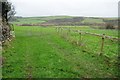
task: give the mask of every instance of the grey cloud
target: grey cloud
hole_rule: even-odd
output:
[[[92,16],[109,17],[117,17],[118,15],[118,1],[120,0],[10,0],[15,6],[17,14],[15,15],[22,16],[46,16],[63,15],[80,16]]]

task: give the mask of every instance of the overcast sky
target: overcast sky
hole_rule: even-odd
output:
[[[10,0],[13,4],[15,7],[17,14],[15,15],[20,16],[28,17],[33,16],[50,16],[61,15],[78,16],[89,16],[106,17],[117,17],[118,15],[118,1],[120,0]]]

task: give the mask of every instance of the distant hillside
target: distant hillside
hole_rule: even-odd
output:
[[[115,26],[117,26],[117,21],[118,23],[117,18],[105,18],[91,17],[80,17],[66,16],[48,16],[46,17],[15,17],[15,19],[12,23],[19,25],[42,25],[46,26],[57,25],[74,25],[78,26],[82,25],[93,26],[105,26],[106,23],[110,23],[114,25]]]
[[[65,19],[65,18],[69,19],[74,17],[68,16],[55,16],[41,17],[16,17],[18,16],[14,17],[14,21],[13,19],[12,23],[17,24],[38,24],[49,21],[50,20],[61,19]]]
[[[62,25],[66,25],[69,24],[67,25],[72,24],[75,23],[73,24],[77,23],[81,23],[84,19],[83,17],[74,17],[72,18],[62,18],[49,20],[46,22],[43,23],[45,24],[49,24]]]

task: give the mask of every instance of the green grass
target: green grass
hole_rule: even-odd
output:
[[[97,19],[89,18],[85,18],[85,20],[81,23],[104,23],[102,19]]]
[[[21,19],[16,19],[19,20],[11,23],[15,24],[39,24],[44,22],[46,21],[38,18],[19,18]]]
[[[114,30],[107,29],[109,30],[105,29],[94,29],[89,26],[62,26],[64,28],[69,28],[70,27],[70,29],[75,30],[81,30],[81,31],[95,33],[100,34],[104,34],[108,36],[117,37],[118,37],[118,30],[112,29]]]
[[[17,18],[17,21],[11,22],[14,24],[39,24],[45,22],[49,20],[59,19],[63,19],[68,18],[68,19],[73,17],[69,16],[49,16],[47,17],[29,17]]]
[[[26,78],[32,76],[32,78],[84,78],[82,77],[89,78],[105,78],[116,77],[117,73],[117,71],[114,65],[112,64],[109,65],[104,59],[103,57],[93,55],[93,53],[88,54],[87,52],[83,51],[83,49],[79,46],[74,45],[60,36],[53,27],[49,28],[39,27],[22,27],[16,26],[15,29],[16,37],[13,41],[9,43],[9,45],[4,47],[3,55],[4,59],[3,68],[3,78]]]
[[[68,18],[69,19],[74,17],[70,16],[48,16],[46,17],[38,17],[41,18],[43,20],[50,20],[59,19],[63,19]]]
[[[76,17],[74,16],[47,16],[43,17],[28,17],[18,18],[16,19],[18,20],[11,23],[18,24],[38,24],[49,21],[49,20],[62,19],[71,19]],[[117,20],[117,18],[101,18],[93,17],[95,18],[89,17],[82,17],[85,19],[81,22],[79,23],[85,23],[92,24],[96,23],[101,24],[105,23],[103,20],[103,19],[108,20]],[[78,20],[78,22],[79,22],[79,21]]]
[[[81,44],[83,49],[86,51],[97,54],[101,53],[101,49],[102,39],[101,37],[93,36],[94,35],[85,34],[83,33],[81,36],[81,41],[80,39],[80,35],[77,33],[75,33],[71,30],[80,30],[84,32],[87,32],[101,34],[101,35],[104,34],[108,36],[114,37],[118,37],[118,31],[116,30],[107,30],[93,29],[89,27],[85,26],[81,27],[83,26],[80,26],[76,27],[70,27],[71,31],[71,32],[67,34],[70,34],[66,36],[70,39],[72,39],[72,42],[77,42],[78,40],[80,45]],[[116,59],[116,58],[118,55],[118,42],[116,41],[112,41],[108,39],[105,39],[104,44],[104,48],[102,53],[104,54],[102,55],[105,55],[111,58]],[[63,33],[64,36],[66,32],[67,32],[69,31],[65,30],[63,31],[64,35]],[[69,30],[68,26],[64,26],[64,28],[68,28]]]

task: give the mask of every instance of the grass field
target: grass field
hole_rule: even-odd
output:
[[[91,24],[98,23],[103,23],[105,22],[101,19],[97,19],[87,18],[81,23],[93,23]]]
[[[3,59],[4,57],[3,64],[3,78],[25,78],[29,77],[36,78],[97,78],[105,78],[116,77],[117,75],[117,69],[114,64],[110,64],[106,62],[102,56],[97,56],[90,52],[90,54],[89,54],[86,52],[79,46],[74,45],[65,39],[61,37],[61,34],[57,33],[55,28],[53,27],[34,27],[27,27],[15,26],[15,28],[16,38],[11,42],[7,46],[5,45],[3,53]],[[74,35],[72,32],[71,35]],[[91,38],[88,40],[92,39],[92,38],[88,37]],[[94,39],[96,40],[96,38],[93,38]]]
[[[73,17],[69,16],[49,16],[47,17],[29,17],[17,18],[17,21],[11,22],[14,24],[20,24],[18,25],[23,24],[39,24],[45,22],[47,22],[49,20],[59,19],[63,19],[68,18],[69,19]]]
[[[47,22],[51,20],[60,19],[64,21],[64,20],[68,19],[68,23],[70,18],[70,22],[71,20],[72,19],[77,18],[77,16],[45,16],[43,17],[29,17],[15,18],[18,20],[11,22],[15,24],[20,24],[18,25],[23,24],[40,24],[44,22]],[[97,18],[93,17],[95,18],[89,17],[83,17],[83,21],[82,21],[78,19],[77,22],[80,23],[93,24],[97,23],[98,24],[104,24],[105,22],[104,23],[103,19],[106,20],[117,20],[117,18],[99,18],[95,17]],[[51,24],[55,24],[53,23],[51,22]],[[57,21],[56,23],[58,23]],[[78,17],[78,18],[79,18],[80,17]],[[116,23],[116,25],[117,25],[117,24]]]
[[[101,53],[101,49],[102,39],[101,37],[93,36],[94,35],[85,34],[83,33],[81,36],[81,41],[80,39],[80,35],[79,33],[75,33],[71,30],[80,30],[84,32],[87,32],[101,34],[101,35],[104,34],[107,36],[116,37],[118,37],[118,30],[107,30],[103,29],[105,30],[97,29],[93,29],[87,26],[82,26],[84,27],[80,26],[76,26],[76,27],[69,26],[71,31],[70,31],[68,35],[65,33],[69,32],[67,30],[63,30],[62,35],[72,41],[73,42],[71,43],[76,42],[78,41],[80,45],[81,44],[82,47],[80,48],[83,48],[85,51],[97,54]],[[110,58],[116,59],[118,55],[118,41],[114,41],[107,39],[106,38],[104,42],[103,53],[102,51],[103,55],[104,55]],[[63,28],[68,28],[69,30],[68,26],[64,26]]]
[[[19,20],[12,23],[17,24],[39,24],[43,22],[45,22],[45,20],[42,20],[38,18],[23,18],[21,19],[21,18],[16,20]]]
[[[96,29],[92,28],[89,26],[60,26],[64,28],[69,28],[73,30],[81,30],[85,32],[88,32],[100,34],[104,34],[108,36],[114,37],[118,37],[118,30],[112,29],[107,29],[109,30],[105,29]],[[97,26],[96,25],[96,27],[97,27]]]

